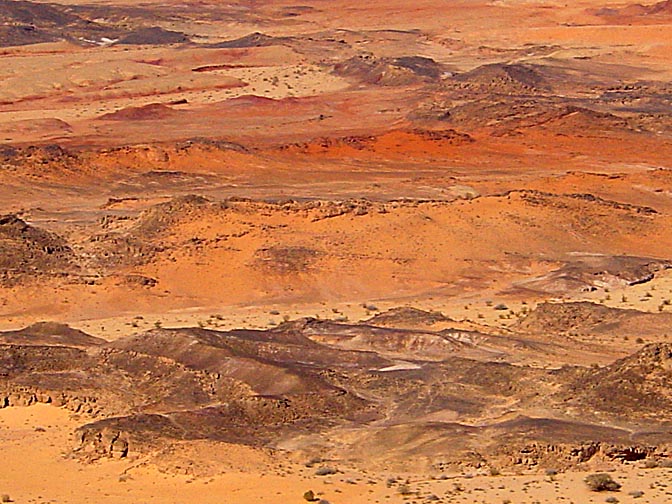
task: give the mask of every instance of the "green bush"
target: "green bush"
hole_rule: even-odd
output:
[[[595,492],[606,491],[618,491],[621,487],[621,485],[612,479],[608,474],[604,473],[598,473],[587,476],[584,481],[590,490]]]

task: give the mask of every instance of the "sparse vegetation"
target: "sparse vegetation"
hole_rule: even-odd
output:
[[[400,495],[407,496],[413,494],[413,492],[409,484],[404,483],[404,484],[399,485],[397,490]]]
[[[324,476],[336,474],[338,473],[338,470],[334,468],[326,466],[325,466],[318,468],[314,473],[318,476]]]
[[[641,467],[647,469],[651,469],[656,468],[659,466],[658,461],[654,458],[647,458],[642,462]]]
[[[595,473],[597,474],[592,474],[586,477],[584,481],[590,490],[595,492],[610,491],[617,491],[621,489],[621,485],[612,479],[611,475],[604,473]]]
[[[549,479],[551,481],[555,481],[555,478],[559,472],[555,469],[550,468],[545,470],[545,474]]]
[[[305,463],[305,467],[311,468],[320,463],[324,461],[323,460],[321,457],[313,457]]]

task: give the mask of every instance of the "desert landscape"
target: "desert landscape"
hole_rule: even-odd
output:
[[[0,501],[23,503],[415,503],[672,503],[672,2],[505,0],[265,1],[0,0],[0,431],[4,460],[0,474]]]

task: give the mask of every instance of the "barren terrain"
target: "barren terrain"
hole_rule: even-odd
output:
[[[5,459],[0,475],[0,491],[16,502],[318,502],[324,503],[416,502],[672,502],[672,204],[672,4],[586,0],[569,4],[551,1],[358,2],[349,0],[133,2],[125,0],[0,0],[0,435]],[[623,486],[603,492],[591,491],[584,478],[604,472]]]

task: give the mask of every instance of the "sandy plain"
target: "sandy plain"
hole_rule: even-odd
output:
[[[553,475],[537,474],[524,476],[444,474],[420,480],[415,473],[359,471],[344,467],[342,473],[330,476],[315,476],[309,468],[291,461],[275,462],[263,453],[251,453],[238,446],[220,445],[196,447],[193,452],[158,467],[144,460],[109,461],[86,465],[70,459],[63,447],[73,442],[72,431],[78,423],[66,411],[42,404],[26,408],[8,408],[0,412],[0,422],[5,460],[1,483],[3,489],[15,502],[162,502],[173,503],[194,502],[302,502],[300,495],[311,489],[320,498],[334,502],[371,503],[422,500],[431,495],[439,495],[448,502],[500,503],[507,500],[524,503],[545,502],[604,502],[603,498],[588,491],[582,481],[588,472]],[[604,467],[596,469],[610,471],[623,485],[622,493],[643,492],[634,502],[654,503],[665,502],[670,498],[669,481],[671,469],[647,469],[631,465],[616,468]],[[388,479],[396,479],[410,486],[408,494],[401,495],[397,484],[387,486]],[[212,471],[211,476],[193,476],[193,466],[200,466],[200,472]],[[208,457],[217,460],[206,471]],[[30,460],[30,468],[26,468],[26,460]],[[228,460],[224,468],[221,459]],[[190,460],[191,455],[201,460]]]

